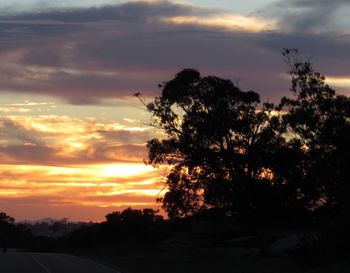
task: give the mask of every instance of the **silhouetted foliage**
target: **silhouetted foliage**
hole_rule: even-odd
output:
[[[147,223],[158,222],[163,220],[163,216],[157,215],[158,211],[148,208],[143,209],[141,210],[129,208],[127,208],[121,212],[117,211],[110,213],[106,215],[106,219],[107,223],[121,223],[138,224]]]
[[[7,224],[11,223],[12,224],[14,223],[15,219],[12,217],[3,212],[0,212],[0,223],[2,224],[6,223]]]
[[[285,49],[283,52],[292,80],[291,90],[295,98],[282,98],[279,110],[287,111],[283,118],[286,140],[301,152],[289,179],[289,183],[293,185],[295,190],[293,199],[308,210],[314,225],[314,231],[305,236],[298,253],[307,263],[320,265],[330,263],[349,255],[348,247],[350,243],[350,222],[348,218],[350,211],[350,186],[349,182],[350,142],[350,98],[336,93],[326,82],[325,77],[315,71],[309,61],[299,61],[297,49]]]
[[[148,163],[153,165],[166,164],[172,167],[166,181],[164,196],[158,199],[171,219],[191,216],[213,210],[258,227],[258,232],[262,232],[267,225],[287,217],[303,224],[307,222],[315,224],[332,215],[341,215],[345,212],[350,212],[350,188],[348,171],[350,159],[350,98],[337,94],[326,82],[324,76],[314,70],[310,61],[298,61],[298,51],[294,49],[285,49],[283,53],[291,77],[293,98],[283,97],[278,107],[269,103],[261,104],[258,94],[252,91],[243,92],[230,81],[213,76],[202,77],[198,71],[191,69],[183,69],[171,81],[160,83],[161,95],[145,106],[152,115],[151,125],[163,131],[165,138],[148,140]]]
[[[272,113],[273,105],[266,103],[259,109],[260,98],[258,94],[252,91],[243,92],[230,81],[212,76],[202,77],[197,70],[185,69],[177,74],[174,79],[160,85],[162,92],[160,97],[156,97],[152,103],[147,104],[147,108],[153,116],[152,125],[163,130],[166,135],[165,140],[153,139],[148,142],[149,155],[148,163],[153,165],[168,164],[173,167],[167,178],[166,185],[167,191],[161,201],[170,218],[189,216],[210,209],[221,210],[227,215],[262,221],[269,221],[274,214],[284,206],[285,198],[284,193],[287,189],[282,178],[280,159],[287,153],[284,140],[280,135],[280,124],[278,116]]]
[[[147,208],[141,210],[128,208],[120,212],[116,211],[106,215],[106,221],[101,223],[82,227],[72,232],[69,236],[69,241],[71,246],[77,248],[86,248],[101,244],[118,243],[129,240],[135,240],[139,242],[150,241],[155,241],[158,235],[157,230],[163,222],[163,216],[157,215],[158,211]]]
[[[349,173],[350,151],[350,97],[339,95],[325,82],[325,77],[314,70],[310,62],[306,61],[298,61],[296,49],[284,49],[283,54],[289,67],[289,73],[292,78],[292,84],[291,91],[295,94],[294,98],[282,98],[279,109],[287,111],[283,118],[287,139],[302,151],[302,157],[295,162],[294,175],[294,181],[298,190],[296,198],[304,203],[305,207],[314,210],[322,207],[325,212],[325,206],[330,208],[331,215],[337,210],[349,209],[350,195]]]
[[[20,224],[15,224],[15,219],[12,217],[3,212],[0,212],[0,245],[5,244],[10,247],[19,246],[21,246],[25,244],[32,239],[32,235],[30,231],[24,225]]]

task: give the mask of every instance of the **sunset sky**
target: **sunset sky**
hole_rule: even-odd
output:
[[[166,167],[155,169],[142,163],[147,155],[145,145],[147,140],[161,135],[153,128],[146,126],[150,118],[140,102],[131,95],[140,91],[147,102],[159,93],[158,83],[170,79],[182,68],[196,68],[205,75],[210,74],[231,79],[244,90],[254,90],[261,94],[263,100],[276,101],[282,96],[288,94],[289,82],[280,52],[283,47],[295,47],[310,58],[316,68],[328,77],[328,82],[340,92],[350,95],[350,0],[205,0],[157,1],[76,0],[1,0],[0,9],[0,211],[4,211],[19,220],[48,217],[100,221],[109,212],[131,206],[136,208],[159,207],[155,200],[162,190]]]

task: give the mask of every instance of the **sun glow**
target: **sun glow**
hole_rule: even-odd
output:
[[[65,217],[75,220],[102,220],[107,213],[129,207],[138,208],[152,208],[159,209],[160,205],[156,203],[156,199],[163,193],[164,183],[168,170],[167,166],[160,166],[156,169],[143,163],[143,159],[147,157],[146,141],[151,137],[151,129],[143,124],[138,116],[123,114],[124,119],[112,117],[92,117],[84,114],[76,116],[68,116],[60,110],[57,104],[43,102],[11,101],[0,104],[0,202],[1,210],[7,212],[18,220],[33,219],[38,219],[49,216],[59,219]],[[21,111],[22,107],[31,111]]]
[[[195,16],[177,16],[166,18],[162,18],[161,21],[168,23],[179,25],[195,25],[209,27],[215,27],[234,31],[238,31],[242,30],[250,32],[259,32],[269,30],[273,30],[277,28],[277,22],[270,20],[262,19],[254,17],[250,17],[239,15],[226,14],[228,15],[212,16],[205,17]]]
[[[147,166],[143,164],[113,164],[111,165],[105,165],[99,166],[96,168],[101,169],[100,173],[101,177],[125,177],[139,175],[145,173],[154,171],[154,170],[151,166]]]
[[[147,166],[142,163],[136,164],[118,163],[120,164],[102,164],[59,166],[31,165],[16,165],[0,164],[0,174],[2,178],[0,181],[0,203],[8,202],[12,203],[17,202],[24,206],[38,206],[45,207],[49,210],[53,206],[79,206],[95,208],[105,208],[107,213],[113,207],[139,206],[142,207],[156,207],[156,199],[161,193],[166,167],[157,169]],[[69,218],[69,212],[63,212]]]
[[[327,77],[327,79],[326,79],[329,84],[338,86],[343,87],[350,87],[350,76],[348,77]]]
[[[148,128],[135,126],[129,122],[119,123],[112,120],[91,118],[79,118],[55,115],[22,116],[18,115],[2,115],[0,119],[0,128],[2,135],[0,142],[0,156],[2,160],[0,167],[0,204],[3,210],[14,216],[18,220],[30,218],[41,218],[56,212],[57,217],[67,217],[73,220],[83,220],[77,213],[84,211],[87,216],[86,220],[102,219],[105,214],[115,210],[119,210],[131,206],[137,208],[151,207],[158,208],[156,201],[163,186],[164,177],[167,169],[161,166],[158,170],[143,164],[142,159],[146,157],[145,143],[149,137]]]

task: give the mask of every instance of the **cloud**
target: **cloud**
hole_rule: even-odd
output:
[[[135,2],[131,2],[118,5],[107,5],[102,7],[80,8],[76,8],[55,10],[51,10],[38,13],[24,13],[17,15],[3,17],[7,19],[18,20],[45,20],[74,23],[77,22],[94,22],[99,21],[114,20],[128,22],[145,22],[147,19],[162,16],[170,17],[170,16],[198,14],[204,15],[210,13],[209,10],[192,6],[187,4],[172,3],[169,1],[139,1]]]
[[[73,1],[69,0],[62,0],[58,1],[54,0],[2,0],[0,3],[0,15],[13,15],[18,13],[31,11],[33,12],[46,11],[53,8],[84,7],[93,6],[104,5],[117,2],[114,0],[77,0]]]
[[[350,6],[350,2],[346,0],[287,0],[289,1],[281,0],[270,5],[257,13],[270,17],[268,18],[275,17],[279,19],[280,26],[284,29],[289,31],[304,32],[316,32],[339,31],[339,26],[336,25],[341,21],[345,19],[338,16],[338,12],[344,9],[349,10]]]
[[[73,104],[97,104],[111,98],[126,98],[139,90],[146,96],[154,96],[158,94],[157,83],[170,79],[180,70],[186,67],[197,68],[205,74],[214,74],[226,78],[239,79],[240,88],[256,90],[262,94],[263,99],[277,100],[288,92],[289,86],[288,80],[280,75],[286,70],[279,51],[284,47],[297,47],[307,55],[316,59],[319,70],[334,77],[349,75],[348,49],[350,45],[350,36],[344,36],[345,32],[331,34],[320,27],[330,21],[325,15],[317,21],[317,16],[325,9],[319,2],[328,7],[333,17],[340,4],[345,7],[345,1],[308,1],[281,1],[269,8],[269,13],[261,11],[252,16],[244,17],[218,10],[213,10],[165,1],[136,2],[92,8],[49,10],[42,12],[3,16],[0,28],[0,54],[2,61],[0,68],[0,92],[29,93],[60,97]],[[266,17],[279,23],[271,29],[261,23],[266,21]],[[239,27],[243,21],[236,18],[246,19],[249,28]],[[259,27],[253,31],[249,30],[250,24]],[[316,21],[307,23],[307,18]],[[329,63],[336,64],[330,69]]]
[[[221,62],[225,70],[228,57],[223,55],[234,52],[231,39],[215,27],[202,26],[197,24],[180,25],[170,22],[166,24],[159,18],[176,18],[176,16],[198,16],[211,11],[192,6],[175,4],[168,2],[137,2],[114,6],[89,9],[53,11],[44,13],[19,15],[15,17],[3,18],[7,22],[0,35],[7,41],[0,50],[5,64],[0,69],[1,91],[26,92],[59,96],[75,104],[98,103],[99,99],[128,96],[138,90],[147,95],[155,95],[157,91],[157,84],[170,77],[185,66],[216,70]],[[212,47],[217,44],[218,50],[216,54],[212,54]]]
[[[49,115],[47,116],[18,116],[0,117],[0,154],[2,158],[2,163],[6,164],[53,165],[59,166],[91,164],[111,164],[121,162],[138,163],[142,164],[142,160],[147,155],[145,143],[151,136],[149,129],[140,127],[129,127],[107,120],[71,118],[66,116],[59,116]]]
[[[216,15],[202,16],[177,16],[171,17],[161,18],[161,21],[177,25],[186,25],[203,26],[211,28],[216,28],[229,30],[233,31],[258,32],[262,31],[273,30],[277,27],[275,22],[271,20],[265,20],[253,17],[249,17],[240,15],[232,14],[214,14]]]
[[[44,141],[41,137],[35,130],[28,128],[26,128],[22,126],[16,122],[10,119],[6,118],[0,118],[0,137],[2,145],[8,146],[7,145],[10,141],[11,145],[22,144],[24,145],[29,144],[36,146],[37,145],[44,145]]]
[[[82,220],[100,219],[105,214],[113,210],[120,210],[130,206],[134,208],[157,207],[155,200],[162,188],[163,175],[165,170],[157,170],[149,168],[141,164],[105,165],[93,165],[62,167],[47,166],[9,165],[0,164],[0,174],[2,178],[0,182],[0,203],[3,210],[21,219],[35,218],[39,215],[60,215],[60,218],[65,217]],[[88,209],[92,212],[83,216],[78,214],[77,211],[84,211]],[[130,174],[124,177],[119,172],[126,169]],[[134,169],[143,169],[144,171],[132,174]],[[26,211],[29,206],[33,211]],[[103,214],[99,208],[104,208]],[[67,212],[68,206],[71,211]]]
[[[0,148],[0,154],[2,157],[4,163],[21,164],[50,164],[55,161],[55,150],[51,148],[43,146],[29,145],[12,145],[14,146],[4,147]]]

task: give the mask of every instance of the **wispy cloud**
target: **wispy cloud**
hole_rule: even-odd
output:
[[[90,118],[82,119],[63,116],[47,115],[49,116],[9,116],[0,118],[0,128],[1,142],[0,153],[3,159],[2,162],[36,164],[40,163],[45,164],[67,165],[93,163],[137,162],[141,163],[146,156],[145,142],[152,137],[148,128],[131,126],[133,127],[128,127],[111,121],[101,120]]]
[[[15,103],[0,105],[0,112],[8,114],[11,113],[15,114],[16,113],[21,114],[25,113],[40,112],[49,112],[56,108],[55,104],[51,102],[32,102],[26,101],[28,102],[20,103]]]

